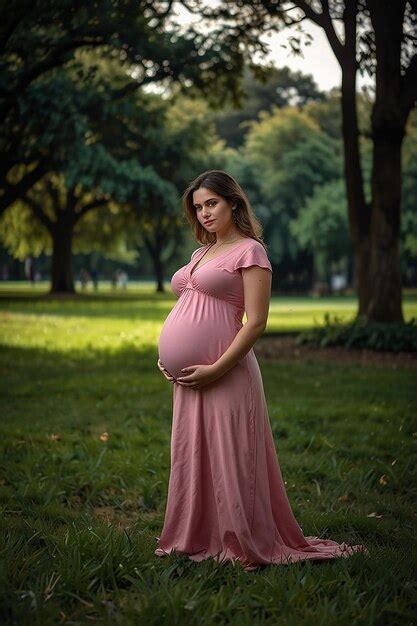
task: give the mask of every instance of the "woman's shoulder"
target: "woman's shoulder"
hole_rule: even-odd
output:
[[[248,237],[246,238],[250,241],[250,245],[251,245],[258,248],[266,250],[265,249],[265,247],[261,241],[252,237]]]
[[[272,267],[266,250],[263,244],[258,240],[248,236],[249,241],[244,245],[239,246],[239,249],[233,259],[234,270],[236,270],[254,265],[259,265],[260,267],[264,267],[268,269],[272,272]]]
[[[259,251],[259,252],[267,254],[267,252],[264,245],[258,240],[252,237],[247,237],[245,238],[246,240],[245,245],[241,244],[242,245],[237,246],[237,248],[240,252],[245,253],[249,251]]]

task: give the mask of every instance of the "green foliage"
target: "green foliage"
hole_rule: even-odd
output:
[[[312,195],[316,186],[341,177],[341,165],[340,144],[322,132],[316,122],[305,113],[293,108],[288,107],[283,109],[275,109],[272,114],[261,113],[259,122],[253,122],[247,136],[242,155],[254,172],[259,190],[257,197],[262,200],[266,241],[270,244],[272,261],[279,263],[287,258],[293,261],[297,256],[300,247],[289,229],[290,221],[296,216],[308,197]]]
[[[204,94],[206,103],[221,105],[237,99],[243,54],[238,37],[230,38],[228,32],[200,33],[191,26],[186,32],[175,21],[173,3],[150,3],[146,1],[99,0],[93,4],[60,0],[30,5],[24,0],[19,0],[12,6],[5,6],[2,15],[4,27],[1,38],[0,94],[1,130],[0,148],[4,156],[0,179],[0,215],[15,203],[9,225],[16,222],[16,213],[22,209],[23,230],[3,237],[9,250],[21,257],[27,252],[50,251],[43,235],[37,237],[37,226],[32,230],[37,242],[19,242],[18,238],[22,231],[29,237],[27,215],[23,202],[28,204],[36,217],[54,238],[52,270],[55,289],[71,291],[71,239],[74,226],[88,211],[114,203],[129,204],[144,222],[158,210],[165,213],[166,225],[156,224],[157,231],[169,224],[178,227],[178,186],[190,178],[192,159],[194,168],[206,159],[196,159],[196,150],[191,150],[187,134],[202,145],[201,137],[190,124],[187,130],[167,137],[163,120],[169,105],[161,98],[139,91],[153,82],[163,86],[167,95],[184,92],[193,85],[193,96]],[[153,220],[148,219],[148,232]]]
[[[321,347],[340,346],[347,348],[363,348],[380,351],[402,352],[400,351],[417,352],[417,319],[413,318],[404,324],[367,322],[360,319],[347,323],[336,315],[332,316],[327,312],[324,316],[324,324],[309,330],[301,332],[297,339],[298,344],[308,344]]]
[[[289,227],[291,233],[296,239],[300,247],[307,250],[313,254],[315,261],[315,266],[320,279],[325,279],[329,271],[332,261],[338,261],[347,257],[351,254],[351,245],[349,233],[346,196],[343,180],[339,179],[326,184],[315,187],[313,194],[306,200],[305,205],[300,211],[296,219],[292,220]]]
[[[29,89],[26,97],[22,102],[22,114],[30,121],[32,138],[36,140],[38,150],[43,154],[47,154],[51,171],[63,173],[66,189],[74,189],[79,197],[84,193],[96,194],[100,198],[104,196],[120,202],[126,202],[134,194],[137,202],[142,202],[150,192],[158,188],[162,194],[169,196],[173,189],[168,183],[157,175],[155,170],[147,162],[147,157],[156,149],[155,133],[164,113],[161,105],[158,110],[151,95],[147,99],[144,94],[129,100],[109,102],[107,95],[89,85],[74,81],[69,74],[61,71],[53,77],[39,81]],[[23,152],[27,148],[23,142],[20,148]],[[142,124],[137,123],[140,116]]]
[[[176,207],[177,191],[171,182],[159,175],[153,165],[159,164],[162,151],[161,144],[166,147],[160,139],[164,134],[164,119],[166,107],[160,98],[140,94],[122,102],[108,102],[101,92],[73,82],[68,74],[60,72],[52,78],[39,81],[29,89],[24,104],[24,111],[30,121],[33,136],[40,151],[47,155],[53,172],[45,176],[28,194],[28,199],[36,204],[40,212],[46,215],[53,225],[62,215],[62,211],[73,211],[77,225],[75,235],[75,251],[90,248],[114,253],[121,245],[122,230],[130,224],[121,205],[131,202],[145,215],[149,196],[158,197],[168,217]],[[51,252],[51,241],[24,202],[19,201],[5,212],[0,222],[0,237],[10,253],[22,259],[29,253]],[[92,227],[83,229],[78,217],[88,207],[100,206],[100,216],[88,220]],[[26,148],[22,141],[21,150]]]
[[[52,243],[48,232],[38,220],[34,220],[32,211],[25,203],[18,201],[5,212],[0,218],[0,241],[9,254],[22,262],[29,255],[37,257],[44,252],[51,253],[52,249]]]
[[[98,68],[103,69],[102,60],[111,63],[116,59],[119,67],[123,68],[125,77],[123,87],[129,86],[127,93],[147,83],[167,80],[186,84],[191,82],[205,93],[208,99],[219,102],[232,96],[238,80],[237,72],[228,72],[226,77],[225,70],[240,67],[242,52],[236,38],[230,39],[227,32],[199,33],[191,27],[186,33],[175,22],[172,4],[165,6],[145,0],[101,0],[87,4],[81,0],[52,0],[47,3],[29,3],[24,0],[17,0],[11,5],[6,4],[1,8],[5,35],[2,42],[3,61],[0,74],[0,83],[5,104],[13,106],[17,94],[21,95],[27,87],[41,76],[56,69],[79,61],[79,51],[98,51],[97,61],[88,68],[87,78],[93,79]],[[226,81],[230,90],[213,89],[213,84],[219,86]],[[74,65],[80,76],[87,77],[82,66]]]
[[[309,117],[315,121],[323,132],[336,140],[340,140],[342,131],[342,123],[341,100],[339,89],[334,88],[327,95],[326,99],[323,101],[312,101],[306,104],[303,110],[307,113]]]
[[[300,211],[296,219],[291,222],[290,227],[291,232],[296,236],[301,246],[313,252],[324,253],[328,256],[333,255],[335,259],[345,256],[349,250],[349,239],[346,200],[343,180],[337,180],[315,188],[312,196],[307,199],[305,205]]]
[[[298,72],[293,72],[287,67],[280,68],[264,66],[259,66],[256,72],[245,65],[242,80],[242,87],[246,95],[243,105],[237,109],[227,104],[223,110],[213,115],[219,135],[226,141],[228,146],[235,148],[243,145],[248,126],[252,120],[256,120],[262,111],[271,112],[276,107],[296,106],[302,109],[309,102],[322,102],[325,97],[323,93],[319,91],[312,77]]]

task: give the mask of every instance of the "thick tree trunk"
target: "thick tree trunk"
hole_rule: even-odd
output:
[[[365,200],[359,142],[359,133],[356,96],[356,80],[357,70],[356,47],[356,36],[357,2],[347,2],[344,16],[346,35],[345,45],[340,57],[340,62],[342,69],[342,129],[344,156],[344,169],[348,209],[349,229],[355,257],[354,262],[354,277],[353,282],[358,296],[358,308],[357,315],[361,317],[365,316],[368,308],[369,300],[369,287],[368,276],[369,262],[371,210]]]
[[[376,93],[372,116],[373,156],[372,189],[372,213],[370,269],[370,297],[368,305],[367,315],[368,321],[393,322],[403,322],[399,248],[401,191],[401,150],[405,129],[406,118],[404,114],[401,99],[401,51],[405,0],[393,3],[389,0],[369,0],[369,7],[375,35],[377,68],[376,73]]]
[[[51,268],[51,284],[50,293],[58,294],[61,293],[75,293],[72,263],[72,248],[74,225],[73,220],[63,215],[54,225],[52,233],[53,245],[53,250]]]
[[[373,206],[370,269],[369,273],[370,281],[370,297],[367,314],[368,320],[384,322],[403,322],[399,243],[400,223],[401,187],[401,148],[403,129],[398,128],[396,133],[390,133],[385,125],[385,131],[380,134],[374,130],[374,157],[372,183]]]

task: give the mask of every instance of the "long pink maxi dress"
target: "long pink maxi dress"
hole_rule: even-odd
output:
[[[304,535],[293,514],[282,478],[269,420],[261,373],[253,348],[238,363],[221,377],[198,390],[173,383],[173,415],[171,439],[171,467],[164,524],[155,552],[156,556],[164,556],[174,551],[188,555],[194,562],[212,557],[219,561],[237,561],[248,571],[265,564],[286,564],[307,559],[321,560],[350,555],[356,551],[368,551],[363,545],[351,545]],[[195,267],[211,246],[202,246],[192,253],[190,262],[175,273],[171,281],[172,289],[179,298],[167,317],[162,329],[159,342],[159,358],[164,367],[177,379],[181,368],[192,365],[214,363],[226,350],[241,327],[244,310],[244,294],[241,268],[256,265],[273,271],[263,245],[250,237],[220,255]]]

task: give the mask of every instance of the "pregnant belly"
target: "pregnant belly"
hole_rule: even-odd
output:
[[[193,365],[214,363],[230,345],[238,329],[235,325],[214,319],[194,321],[189,319],[183,319],[175,315],[169,314],[163,326],[159,340],[159,358],[162,364],[175,379],[181,376],[181,369]]]

